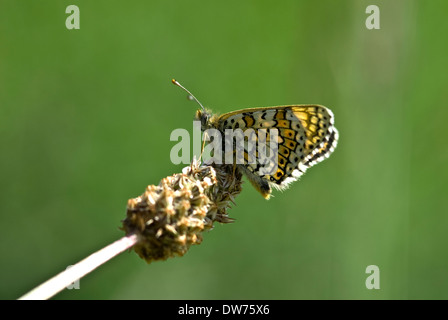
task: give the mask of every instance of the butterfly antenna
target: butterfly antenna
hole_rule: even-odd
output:
[[[188,98],[195,101],[199,104],[203,111],[204,110],[205,112],[205,108],[203,106],[195,96],[178,82],[177,80],[173,79],[172,78],[172,83],[176,85],[181,88],[189,94]]]

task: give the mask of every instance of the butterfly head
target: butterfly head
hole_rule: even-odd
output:
[[[216,127],[212,124],[215,123],[216,116],[212,114],[212,112],[206,109],[198,109],[195,115],[195,120],[201,122],[201,130],[203,131],[210,128]]]
[[[216,119],[216,116],[212,115],[211,111],[208,110],[204,108],[202,104],[196,98],[193,94],[180,84],[177,80],[173,79],[172,78],[172,83],[181,88],[188,93],[188,99],[193,100],[197,102],[201,108],[196,112],[195,119],[196,120],[201,122],[201,130],[203,131],[210,128],[215,127],[213,124]]]

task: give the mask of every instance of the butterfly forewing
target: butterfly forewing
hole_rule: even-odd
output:
[[[292,108],[293,114],[299,119],[305,131],[305,139],[306,155],[302,162],[306,167],[310,167],[315,164],[329,157],[336,147],[338,138],[338,132],[334,125],[334,116],[330,110],[322,106],[296,106]]]

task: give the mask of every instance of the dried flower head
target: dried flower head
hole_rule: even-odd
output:
[[[215,221],[222,223],[234,222],[228,217],[227,210],[234,199],[241,191],[241,173],[230,165],[207,165],[201,166],[194,160],[191,165],[183,169],[181,173],[162,179],[158,186],[150,185],[142,195],[128,201],[126,218],[123,222],[123,229],[127,235],[136,234],[138,238],[138,242],[133,248],[139,256],[149,263],[155,260],[164,260],[170,257],[184,255],[192,244],[200,244],[202,240],[202,232],[212,229]]]

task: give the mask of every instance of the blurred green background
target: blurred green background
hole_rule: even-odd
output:
[[[197,106],[169,81],[175,77],[209,107],[220,113],[248,107],[314,103],[326,105],[334,111],[340,135],[339,145],[330,159],[311,169],[288,190],[266,201],[247,183],[229,215],[238,221],[229,225],[218,225],[183,257],[148,265],[134,253],[123,253],[81,280],[81,290],[64,290],[56,299],[448,299],[447,161],[446,132],[448,89],[447,55],[448,5],[447,1],[281,1],[141,1],[27,1],[0,0],[0,299],[14,299],[70,265],[124,235],[119,229],[128,199],[140,195],[148,184],[156,184],[164,177],[180,171],[183,166],[170,163],[170,132],[176,128],[192,129],[191,121]],[[67,30],[65,8],[73,3],[80,7],[80,30]],[[379,5],[381,30],[368,30],[365,26],[367,5]],[[367,265],[377,265],[380,270],[380,290],[367,290],[365,285]]]

